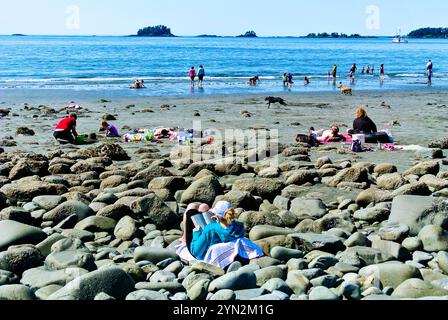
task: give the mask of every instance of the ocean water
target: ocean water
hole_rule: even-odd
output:
[[[111,95],[136,96],[165,96],[276,93],[289,92],[282,84],[281,76],[285,71],[294,74],[295,83],[290,92],[309,92],[338,90],[327,78],[327,72],[335,62],[338,66],[339,81],[349,86],[348,72],[352,64],[357,62],[358,72],[354,86],[355,90],[415,90],[421,88],[427,89],[425,71],[428,58],[434,61],[434,78],[432,88],[448,88],[448,40],[412,40],[407,44],[393,44],[389,38],[371,39],[325,39],[269,38],[246,39],[242,38],[156,38],[32,36],[24,37],[0,36],[0,90],[46,90],[107,91]],[[203,90],[190,88],[188,76],[190,67],[203,64],[207,74]],[[143,90],[132,90],[128,87],[137,79],[144,79],[147,88]],[[368,64],[375,65],[375,76],[360,74],[361,69]],[[247,84],[248,78],[258,75],[262,78],[258,86],[252,87]],[[379,81],[378,73],[381,62],[385,64],[386,76],[383,82]],[[303,86],[303,80],[305,75],[310,77],[311,85]]]

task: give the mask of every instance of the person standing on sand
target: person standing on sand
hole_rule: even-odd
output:
[[[75,114],[71,114],[71,115],[61,120],[58,124],[54,130],[54,134],[53,135],[58,142],[62,144],[75,144],[78,134],[76,130],[77,120],[77,115]]]
[[[203,85],[203,81],[205,76],[205,70],[203,66],[204,65],[200,65],[199,67],[198,74],[199,84],[198,84],[201,89]]]
[[[192,87],[196,86],[195,85],[196,72],[194,67],[191,67],[189,75],[190,77],[191,83],[190,81],[191,87]]]

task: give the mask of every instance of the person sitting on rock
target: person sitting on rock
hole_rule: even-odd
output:
[[[76,144],[76,141],[78,134],[76,130],[77,120],[77,115],[75,114],[71,114],[71,115],[61,120],[58,124],[54,130],[54,134],[53,134],[56,140],[61,144]]]
[[[103,121],[101,125],[102,132],[103,131],[105,131],[105,136],[108,137],[114,137],[112,138],[118,137],[120,136],[118,131],[117,127],[111,124],[107,124],[109,123],[105,121]]]
[[[366,111],[362,108],[358,108],[356,111],[356,118],[353,123],[353,129],[349,130],[348,133],[351,134],[373,134],[378,132],[377,126],[376,125],[368,116]]]

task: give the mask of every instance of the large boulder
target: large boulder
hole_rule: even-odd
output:
[[[72,267],[65,269],[52,271],[48,270],[44,267],[40,267],[38,268],[33,268],[25,271],[22,276],[20,283],[28,286],[33,289],[38,289],[43,288],[47,286],[53,285],[57,285],[64,286],[68,283],[76,278],[88,273],[88,271],[80,268]]]
[[[45,221],[52,221],[58,223],[71,216],[76,215],[79,221],[91,216],[95,215],[95,212],[87,205],[82,202],[78,201],[67,201],[58,206],[52,210],[44,214],[43,219]]]
[[[133,216],[136,214],[129,207],[129,206],[122,204],[117,203],[104,207],[98,211],[96,215],[98,216],[110,218],[115,220],[118,221],[122,218],[126,216]]]
[[[135,283],[131,276],[121,269],[116,267],[107,267],[81,276],[68,283],[66,286],[49,296],[48,300],[93,300],[100,293],[105,293],[113,297],[118,300],[124,300],[128,294],[134,291]]]
[[[431,197],[415,196],[410,196],[398,196],[393,199],[392,208],[389,218],[389,223],[400,223],[409,226],[411,236],[417,236],[423,227],[431,224],[438,225],[443,227],[448,225],[448,218],[446,206],[443,201],[437,200]]]
[[[211,206],[214,202],[216,197],[223,194],[223,190],[219,181],[216,177],[212,176],[207,176],[192,183],[188,189],[182,194],[181,203],[188,203],[197,202],[206,203]]]
[[[407,280],[413,278],[417,278],[422,279],[421,275],[417,268],[398,262],[387,262],[385,263],[372,265],[362,268],[359,272],[360,277],[368,278],[373,276],[375,280],[379,281],[383,287],[388,287],[397,288],[401,284]]]
[[[320,250],[325,252],[336,253],[339,251],[344,250],[345,247],[343,243],[345,239],[330,235],[319,234],[307,233],[296,233],[288,235],[296,241],[299,248],[303,251],[307,252],[315,250]]]
[[[401,187],[406,184],[406,182],[404,178],[398,173],[393,173],[389,174],[385,174],[377,178],[377,185],[380,189],[389,190],[395,190]]]
[[[448,297],[448,290],[443,289],[432,284],[422,280],[413,278],[414,279],[409,279],[400,284],[395,290],[392,295],[392,297],[404,299],[415,299],[427,297],[437,297],[439,296],[444,297]]]
[[[336,187],[342,182],[349,182],[360,183],[367,182],[368,180],[368,170],[364,168],[360,167],[353,167],[345,169],[344,169],[340,171],[337,175],[331,178],[327,183],[330,187]]]
[[[10,248],[6,251],[0,253],[0,270],[4,270],[12,272],[18,274],[22,274],[26,270],[43,265],[43,257],[39,250],[34,247],[28,246],[24,246],[22,247],[14,247]]]
[[[94,262],[94,258],[92,254],[79,250],[68,250],[66,251],[54,252],[47,256],[45,260],[45,265],[48,270],[64,270],[70,267],[75,267],[84,269],[89,271],[96,270],[96,266]]]
[[[114,234],[116,238],[125,241],[132,240],[137,231],[137,224],[135,220],[128,216],[125,216],[118,222],[114,230]]]
[[[19,182],[20,180],[16,182],[17,183],[4,185],[1,189],[1,192],[3,192],[9,201],[14,204],[18,202],[29,202],[37,196],[44,195],[62,195],[67,193],[68,189],[64,185],[58,184],[54,184],[36,180],[32,181],[27,181]]]
[[[47,238],[47,234],[42,231],[41,229],[27,225],[14,221],[7,221],[0,221],[0,251],[6,250],[9,246],[25,244],[31,244],[35,245]]]
[[[28,287],[23,285],[19,285],[13,284],[12,285],[8,285],[0,286],[0,301],[2,300],[17,301],[25,301],[36,300],[36,298],[35,293]]]
[[[251,289],[256,288],[257,284],[257,279],[255,274],[253,271],[245,270],[243,271],[239,271],[231,272],[218,278],[211,282],[209,288],[209,292],[218,292],[216,291],[227,289],[235,291],[236,290],[240,290]]]
[[[242,179],[235,181],[232,188],[237,191],[245,191],[250,193],[255,196],[258,196],[264,199],[268,200],[272,202],[276,196],[280,194],[283,187],[283,183],[279,180],[263,178],[248,178]]]
[[[404,176],[409,175],[416,175],[421,177],[422,176],[429,174],[436,175],[439,173],[440,169],[440,165],[438,161],[429,161],[427,162],[422,162],[407,170],[403,173]]]
[[[448,232],[441,227],[436,225],[428,225],[421,229],[420,233],[418,235],[419,239],[422,241],[423,245],[425,251],[429,252],[448,251]]]
[[[307,217],[307,216],[315,218],[321,218],[328,212],[326,205],[321,200],[315,199],[303,199],[297,198],[292,201],[290,211],[299,217]]]
[[[165,229],[169,229],[179,224],[182,218],[174,212],[173,212],[171,208],[167,205],[159,198],[155,194],[151,194],[144,197],[138,199],[131,203],[130,208],[138,215],[143,215],[149,217],[152,222],[161,230]]]
[[[135,249],[134,258],[135,262],[137,263],[141,261],[149,261],[155,264],[168,259],[173,259],[175,260],[179,258],[174,250],[157,248],[153,247],[139,247]]]
[[[249,192],[237,191],[232,190],[230,191],[224,195],[218,196],[215,201],[215,202],[222,201],[227,201],[231,203],[234,207],[235,208],[241,208],[248,211],[251,210],[257,210],[259,206],[258,207],[258,202],[256,200]]]
[[[55,208],[61,204],[65,201],[66,201],[66,198],[62,196],[54,195],[56,196],[39,196],[35,197],[32,201],[35,205],[44,210],[49,211]]]

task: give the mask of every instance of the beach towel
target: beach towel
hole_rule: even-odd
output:
[[[234,262],[238,256],[245,259],[252,260],[264,256],[262,249],[257,245],[248,239],[242,238],[234,241],[215,245],[209,248],[203,261],[202,262],[224,269]],[[176,251],[179,257],[184,260],[190,262],[197,260],[191,254],[185,243],[182,243],[176,247]]]

